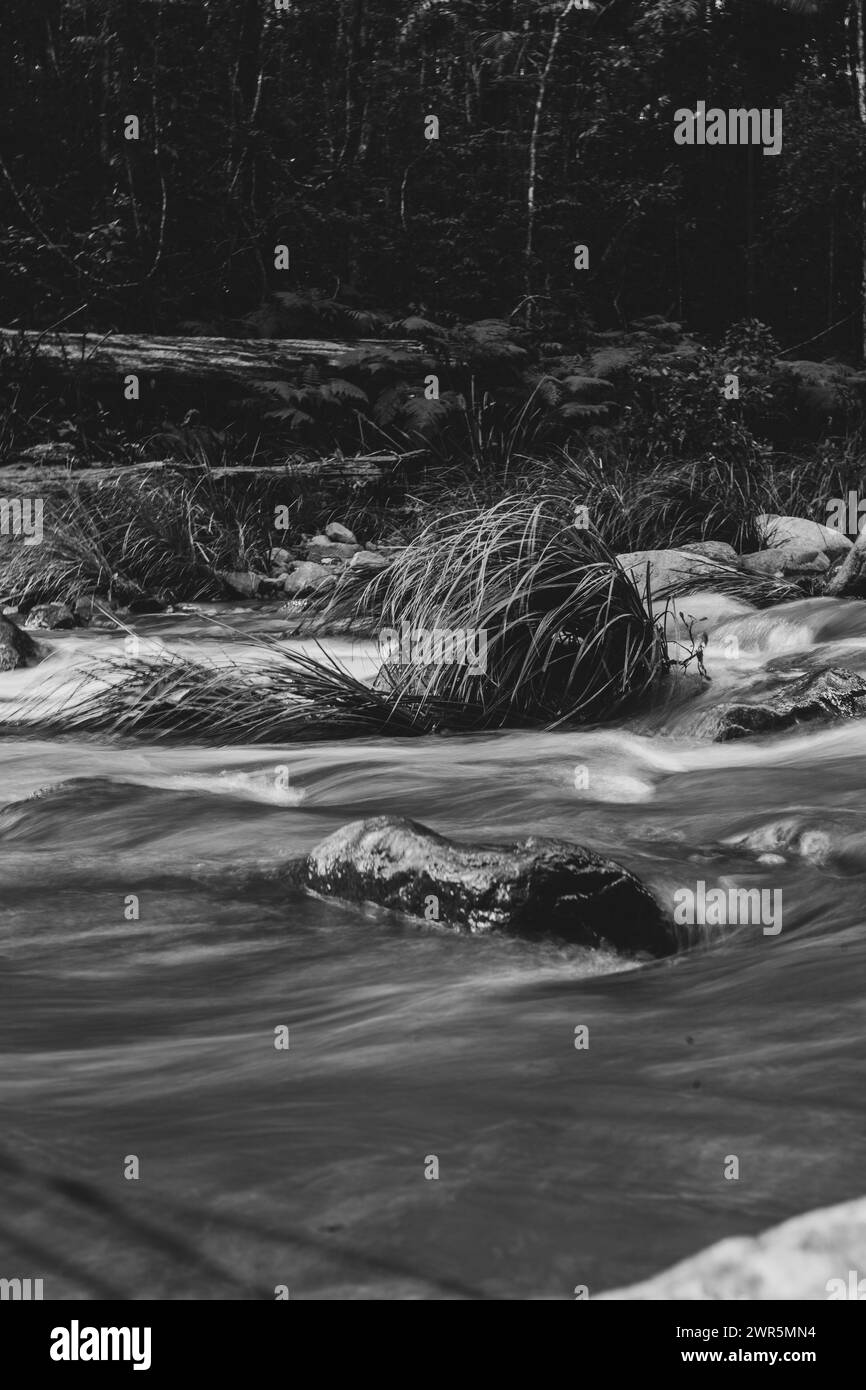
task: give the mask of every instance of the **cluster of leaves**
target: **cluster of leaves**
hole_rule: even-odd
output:
[[[339,365],[331,372],[312,360],[299,369],[293,380],[265,380],[257,385],[258,398],[245,398],[243,407],[283,426],[293,438],[310,443],[356,443],[369,438],[413,447],[441,442],[447,431],[465,420],[472,399],[487,392],[489,401],[501,401],[504,408],[524,402],[537,383],[526,367],[530,356],[525,334],[515,325],[493,319],[464,324],[441,325],[415,311],[399,318],[379,309],[362,310],[319,293],[278,294],[244,320],[244,327],[263,336],[286,338],[302,332],[318,336],[349,334],[356,342],[340,354]],[[360,335],[376,330],[375,341]]]
[[[627,363],[623,376],[630,403],[627,433],[634,446],[640,446],[648,464],[706,458],[724,463],[772,453],[771,437],[792,413],[793,387],[778,363],[779,346],[765,326],[753,320],[729,328],[717,348],[691,341],[682,353],[659,350],[658,344],[640,349]]]
[[[302,331],[321,337],[342,332],[356,337],[355,345],[341,355],[335,374],[310,361],[289,381],[263,381],[258,390],[268,398],[263,418],[282,423],[298,440],[322,443],[327,437],[345,445],[354,433],[411,447],[428,446],[442,459],[451,451],[469,452],[478,467],[504,461],[516,448],[563,443],[575,429],[613,419],[615,402],[611,384],[574,367],[575,359],[556,355],[561,345],[544,343],[539,332],[531,333],[513,321],[492,318],[463,323],[453,317],[442,324],[415,310],[398,318],[379,308],[365,311],[320,293],[277,294],[244,320],[244,327],[265,336],[290,337]],[[357,339],[359,331],[377,331],[376,340]],[[249,397],[244,405],[255,412],[262,403]]]

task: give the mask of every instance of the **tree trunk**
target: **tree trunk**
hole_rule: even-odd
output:
[[[236,116],[240,148],[231,184],[231,189],[241,180],[241,200],[244,206],[249,206],[255,184],[255,159],[250,154],[259,108],[263,76],[262,49],[265,20],[261,0],[246,0],[242,13],[238,44],[238,56],[235,70],[234,83],[238,96]]]
[[[572,0],[568,0],[557,14],[545,63],[539,82],[529,147],[529,161],[527,195],[527,231],[525,249],[525,287],[527,296],[532,295],[532,283],[531,270],[533,250],[536,203],[537,161],[538,143],[547,85],[559,42],[563,19],[572,7]],[[527,317],[531,315],[531,300],[527,299]]]
[[[755,170],[754,147],[750,143],[746,150],[746,182],[747,186],[746,209],[746,305],[747,317],[751,317],[754,311],[755,283],[754,250]]]
[[[203,469],[201,465],[175,460],[157,460],[115,467],[97,467],[75,470],[55,466],[40,466],[27,459],[5,465],[0,471],[4,497],[36,496],[46,499],[62,499],[81,488],[88,490],[98,485],[124,480],[136,484],[143,476],[178,475],[192,479],[206,475],[214,480],[273,477],[287,482],[304,481],[359,484],[379,482],[409,462],[421,459],[425,453],[423,449],[403,453],[381,453],[348,457],[330,457],[316,460],[288,459],[284,465],[243,465]]]
[[[858,114],[862,129],[866,132],[866,0],[852,0],[855,32],[855,78]],[[861,288],[860,347],[861,357],[866,361],[866,186],[861,193]]]
[[[828,259],[827,305],[826,314],[828,334],[833,327],[835,319],[835,280],[836,258],[836,193],[834,188],[830,203],[830,215]]]
[[[364,0],[351,0],[351,16],[346,25],[345,114],[343,146],[337,162],[341,165],[351,163],[357,153],[360,140],[360,127],[357,114],[360,96],[360,84],[359,75],[364,23]]]
[[[11,329],[0,329],[0,349],[24,341],[38,358],[50,361],[71,372],[84,370],[96,376],[116,379],[120,391],[122,377],[131,374],[144,378],[186,377],[202,382],[252,383],[282,376],[310,360],[334,368],[339,367],[347,353],[357,349],[416,352],[421,359],[426,351],[421,344],[410,340],[381,340],[335,341],[283,339],[239,339],[200,337],[165,337],[141,335],[51,334],[29,331],[23,334]]]

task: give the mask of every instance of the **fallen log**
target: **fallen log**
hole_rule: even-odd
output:
[[[14,461],[0,468],[0,496],[8,498],[19,496],[47,497],[69,495],[70,491],[124,480],[133,484],[143,476],[181,476],[187,479],[209,477],[215,480],[230,478],[254,480],[264,478],[293,482],[304,481],[357,484],[378,482],[402,468],[405,463],[424,458],[424,449],[404,453],[386,452],[347,457],[335,456],[322,459],[291,459],[280,465],[234,465],[205,469],[198,463],[173,460],[154,460],[114,467],[69,468],[53,466],[35,466],[30,460]]]
[[[144,335],[19,331],[0,327],[0,350],[23,343],[37,357],[69,372],[84,371],[94,376],[119,377],[133,374],[149,379],[189,377],[204,383],[250,383],[278,378],[311,362],[330,369],[339,368],[348,353],[360,350],[409,353],[422,359],[427,351],[418,341],[361,339],[354,341],[290,339],[236,339],[216,337],[173,337]]]

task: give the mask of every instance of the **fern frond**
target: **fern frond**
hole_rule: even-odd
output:
[[[571,401],[560,406],[558,413],[563,419],[597,419],[605,415],[610,410],[612,402],[591,403]]]
[[[405,336],[443,340],[447,338],[446,330],[439,325],[419,316],[410,316],[404,319],[391,322],[388,326],[389,331]]]
[[[407,383],[401,382],[396,385],[386,388],[378,397],[373,407],[373,418],[379,425],[386,426],[394,423],[401,411],[403,405],[410,393],[410,389]]]
[[[369,402],[367,394],[359,387],[351,382],[341,378],[336,378],[322,385],[320,393],[323,399],[341,403],[353,401],[366,406]]]

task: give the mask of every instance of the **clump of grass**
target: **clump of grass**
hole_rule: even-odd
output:
[[[487,509],[438,519],[414,540],[380,579],[373,581],[370,592],[381,599],[383,627],[421,632],[445,631],[482,634],[486,647],[486,673],[474,674],[468,664],[428,664],[412,672],[409,688],[423,691],[426,697],[476,708],[486,728],[528,722],[550,726],[609,718],[645,691],[668,667],[663,643],[635,588],[597,537],[575,526],[573,512],[553,493],[536,499],[524,494],[508,496]],[[406,668],[397,668],[396,680],[406,681]]]
[[[279,743],[287,740],[381,735],[414,736],[438,731],[563,725],[610,718],[641,696],[669,667],[662,635],[645,611],[636,588],[597,539],[575,527],[554,498],[514,497],[469,516],[461,514],[424,532],[381,578],[366,587],[364,607],[381,601],[383,626],[485,633],[487,670],[481,675],[453,662],[394,669],[382,689],[367,685],[331,659],[287,650],[272,641],[271,660],[261,665],[216,665],[160,653],[131,662],[89,663],[82,670],[82,684],[57,712],[49,691],[33,698],[18,720],[50,731],[230,743]]]
[[[676,548],[698,540],[725,540],[741,553],[763,548],[763,539],[758,518],[764,511],[819,517],[815,512],[815,483],[803,484],[802,471],[792,464],[781,474],[761,458],[750,459],[744,468],[710,456],[687,463],[656,465],[647,470],[611,446],[603,452],[588,448],[576,459],[564,453],[533,463],[532,470],[517,480],[521,487],[535,491],[542,488],[564,515],[579,505],[586,507],[593,533],[611,553]],[[747,572],[720,560],[710,567],[698,587],[712,589],[763,607],[802,597],[803,589],[793,583]],[[669,588],[671,597],[696,588],[693,576]],[[791,503],[794,489],[799,505]]]
[[[39,396],[33,385],[37,367],[37,347],[28,342],[23,330],[14,339],[4,338],[0,343],[0,466],[12,458],[16,449],[30,443],[36,431],[44,428],[44,417],[47,412],[46,402],[34,398]]]
[[[164,600],[218,598],[225,592],[219,571],[264,569],[269,541],[264,510],[254,496],[239,498],[205,473],[191,481],[172,474],[163,477],[124,474],[96,485],[74,484],[68,496],[52,506],[43,543],[37,547],[16,546],[4,571],[4,590],[23,605],[46,601],[73,601],[84,593],[98,592],[112,601],[127,602],[144,594]]]
[[[458,449],[440,473],[418,486],[418,501],[429,517],[442,509],[443,490],[447,487],[447,505],[493,505],[509,494],[524,488],[551,494],[564,504],[579,502],[587,506],[593,528],[612,552],[670,548],[701,539],[724,540],[741,553],[759,549],[762,542],[757,517],[765,511],[792,510],[797,514],[811,515],[815,500],[805,509],[779,507],[786,489],[765,455],[757,447],[737,461],[707,453],[688,461],[649,461],[636,451],[632,442],[608,430],[599,430],[576,452],[550,447],[535,450],[535,456],[514,447],[507,452],[506,466],[478,469],[473,456]]]
[[[501,485],[511,483],[514,470],[532,462],[557,434],[541,382],[523,399],[518,391],[511,405],[506,405],[490,392],[481,390],[473,377],[467,396],[446,429],[428,442],[430,456],[437,469],[437,480],[446,491],[459,479],[477,483],[495,477]]]
[[[701,539],[728,541],[739,553],[759,549],[760,539],[757,518],[760,513],[772,509],[773,491],[763,457],[753,456],[736,463],[710,454],[688,462],[656,462],[650,466],[613,446],[602,450],[586,449],[577,459],[564,456],[557,465],[561,479],[587,506],[594,526],[614,552],[670,548]]]
[[[862,497],[866,483],[866,463],[863,434],[859,430],[840,437],[828,438],[810,449],[778,458],[774,462],[770,478],[770,505],[765,509],[778,514],[798,516],[827,524],[830,499],[845,497],[850,489]]]
[[[658,597],[666,599],[679,597],[697,590],[709,590],[748,602],[758,608],[769,607],[804,597],[804,589],[785,580],[766,575],[755,574],[720,561],[706,566],[706,570],[697,578],[693,575],[671,583]]]
[[[386,734],[408,737],[432,733],[444,724],[453,729],[472,728],[474,712],[409,695],[373,690],[324,653],[320,659],[301,652],[288,652],[274,644],[269,662],[254,665],[237,662],[226,665],[192,660],[170,653],[143,654],[135,659],[85,661],[79,668],[80,680],[59,711],[49,689],[31,697],[9,728],[35,725],[48,734],[99,734],[125,739],[140,738],[226,745],[278,744],[286,741],[361,737]]]

